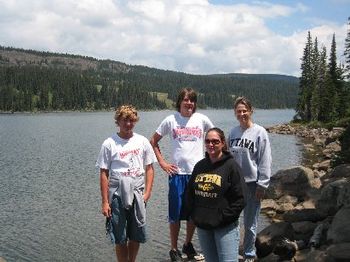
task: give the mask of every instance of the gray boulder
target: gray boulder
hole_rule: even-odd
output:
[[[329,243],[333,243],[335,244],[339,243],[350,242],[350,208],[341,208],[336,214],[333,219],[329,229],[327,233],[327,240]]]
[[[343,205],[349,205],[350,192],[349,181],[345,178],[340,179],[328,184],[323,188],[322,188],[320,196],[316,203],[316,209],[322,214],[326,216],[330,215],[331,216],[335,214]]]
[[[327,256],[326,251],[324,250],[320,250],[314,249],[312,250],[311,250],[307,253],[301,258],[297,258],[296,262],[297,261],[307,262],[326,262]]]
[[[309,221],[300,221],[302,222],[298,222],[292,223],[293,231],[294,229],[295,240],[303,240],[306,242],[308,242],[312,235],[317,225],[316,223]]]
[[[258,233],[255,245],[256,247],[257,252],[257,256],[260,258],[268,256],[274,250],[276,243],[282,239],[284,237],[289,239],[294,240],[294,233],[293,228],[291,224],[287,222],[277,222],[279,223],[274,223],[270,225],[264,229],[259,233]]]
[[[350,164],[343,164],[338,166],[337,166],[330,172],[329,177],[334,178],[350,178]]]
[[[292,210],[288,211],[284,214],[283,215],[283,220],[289,222],[293,223],[294,222],[308,221],[315,222],[321,221],[326,218],[326,215],[324,215],[321,213],[316,209],[302,209],[300,210]]]
[[[299,198],[303,198],[307,196],[307,193],[310,189],[319,188],[321,185],[320,179],[314,175],[314,172],[309,168],[301,166],[296,166],[290,168],[278,171],[275,175],[271,177],[270,185],[266,193],[266,198],[278,199],[279,198],[286,194],[292,196]]]
[[[346,262],[350,261],[350,243],[340,243],[342,244],[337,244],[329,246],[326,251],[326,261],[329,262]]]

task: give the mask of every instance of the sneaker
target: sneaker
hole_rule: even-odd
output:
[[[169,255],[171,259],[171,261],[182,261],[182,257],[181,253],[178,249],[176,250],[171,250],[169,251]]]
[[[191,242],[189,242],[186,246],[184,243],[182,250],[182,252],[186,254],[188,259],[189,260],[193,259],[197,254],[197,253],[194,248]]]

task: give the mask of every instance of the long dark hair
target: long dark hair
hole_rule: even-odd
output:
[[[197,99],[197,95],[195,91],[191,88],[187,87],[188,88],[183,88],[179,93],[176,104],[176,108],[179,113],[180,111],[181,103],[185,97],[187,95],[190,100],[190,101],[194,102],[194,106],[193,113],[196,111]]]

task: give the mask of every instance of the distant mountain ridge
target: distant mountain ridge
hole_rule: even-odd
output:
[[[15,101],[16,106],[12,108],[3,98],[0,102],[0,110],[7,111],[46,110],[97,109],[111,108],[123,103],[133,103],[141,109],[156,109],[169,108],[176,99],[178,90],[187,86],[192,87],[200,93],[198,102],[201,107],[222,108],[232,108],[233,98],[240,95],[244,95],[251,99],[255,106],[259,108],[294,108],[296,103],[299,79],[291,76],[272,74],[244,74],[238,73],[203,75],[193,75],[185,73],[159,69],[137,65],[133,65],[111,60],[101,60],[91,57],[76,55],[45,52],[0,46],[0,94]],[[30,94],[32,101],[22,102],[24,94]],[[25,87],[27,81],[31,82],[32,91]],[[30,71],[36,76],[31,79],[28,75]],[[60,81],[55,75],[63,77],[64,81]],[[50,77],[39,77],[48,75]]]

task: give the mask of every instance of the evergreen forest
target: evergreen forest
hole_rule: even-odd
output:
[[[343,63],[338,63],[337,52],[337,46],[334,33],[332,40],[330,50],[328,54],[325,46],[319,44],[317,37],[313,39],[310,32],[308,33],[301,64],[301,75],[299,85],[299,92],[295,120],[302,122],[315,127],[324,126],[331,128],[335,126],[343,126],[345,130],[340,139],[341,151],[333,164],[350,163],[350,16],[348,19],[348,26],[343,56],[345,59]]]
[[[306,43],[303,54],[301,65],[301,74],[299,86],[298,102],[296,109],[297,115],[296,117],[305,122],[310,122],[331,123],[346,118],[350,118],[350,30],[350,18],[349,21],[349,28],[345,44],[345,49],[344,53],[345,61],[345,65],[337,62],[335,35],[333,34],[331,49],[328,57],[326,48],[323,44],[320,48],[317,37],[313,41],[310,31],[308,34]]]
[[[296,108],[298,93],[299,79],[293,76],[260,74],[237,74],[193,75],[184,73],[141,66],[130,65],[112,60],[100,60],[90,57],[76,55],[45,52],[0,46],[0,111],[6,112],[74,110],[109,110],[126,103],[135,105],[138,109],[151,110],[173,108],[178,92],[182,87],[193,87],[198,93],[198,107],[203,108],[232,108],[234,98],[243,95],[249,98],[257,108]]]

